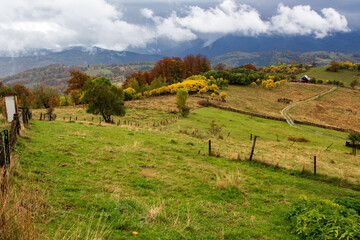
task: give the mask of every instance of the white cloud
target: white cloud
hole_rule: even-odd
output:
[[[155,28],[156,36],[159,37],[165,37],[177,42],[196,39],[198,37],[193,33],[192,33],[190,29],[189,29],[182,27],[178,24],[176,22],[177,17],[175,12],[173,12],[171,16],[168,18],[163,18],[158,16],[154,16],[154,14],[152,10],[148,9],[141,9],[141,12],[144,17],[148,18],[153,20],[155,24]]]
[[[122,19],[122,13],[104,0],[56,0],[52,1],[42,0],[35,0],[31,1],[23,0],[5,0],[0,9],[0,50],[5,51],[14,51],[33,48],[46,48],[55,49],[73,45],[94,46],[99,46],[112,49],[123,50],[130,46],[144,46],[155,37],[153,32],[144,26],[132,24],[127,22]]]
[[[323,16],[312,10],[310,6],[296,6],[292,8],[279,4],[278,11],[277,15],[271,18],[271,32],[282,34],[301,35],[315,35],[315,37],[320,38],[326,37],[329,33],[334,32],[342,31],[343,32],[349,31],[346,18],[338,13],[337,11],[331,8],[326,8],[322,10]]]
[[[14,51],[38,48],[59,49],[70,46],[97,46],[110,49],[123,50],[129,47],[145,47],[147,43],[153,42],[157,38],[166,38],[178,42],[195,39],[199,37],[210,40],[229,33],[250,36],[255,36],[263,34],[310,35],[320,38],[324,37],[334,32],[344,32],[349,31],[346,18],[334,9],[330,8],[325,8],[319,13],[315,11],[309,6],[302,5],[291,7],[279,4],[276,15],[264,20],[256,9],[245,4],[241,4],[236,0],[224,0],[216,6],[208,8],[201,8],[197,6],[192,6],[172,12],[168,17],[157,16],[152,9],[140,9],[139,20],[142,16],[152,20],[146,24],[134,24],[125,20],[125,14],[105,0],[7,0],[1,0],[0,17],[0,51]]]
[[[313,35],[318,38],[322,38],[327,36],[333,32],[344,32],[349,31],[346,18],[335,10],[331,8],[326,8],[321,11],[322,15],[313,10],[308,6],[299,5],[292,8],[279,4],[277,14],[266,21],[262,19],[258,11],[246,4],[241,4],[234,0],[225,0],[217,6],[211,8],[205,9],[195,6],[189,7],[185,15],[181,17],[174,13],[167,18],[161,18],[149,12],[144,11],[143,15],[154,20],[158,29],[165,25],[173,29],[177,28],[186,33],[182,39],[192,39],[194,34],[236,34],[248,36],[255,36],[263,34],[302,35]],[[167,33],[164,30],[162,35],[174,39],[175,31]]]

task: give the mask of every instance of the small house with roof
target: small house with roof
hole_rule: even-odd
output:
[[[306,83],[310,82],[311,78],[306,75],[302,76],[303,77],[299,80],[301,81],[299,82]]]

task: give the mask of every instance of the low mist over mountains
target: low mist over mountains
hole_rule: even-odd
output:
[[[147,62],[156,62],[164,56],[170,56],[183,57],[189,54],[202,54],[208,57],[214,63],[221,62],[222,55],[231,56],[235,62],[239,54],[229,54],[235,52],[256,53],[261,55],[259,60],[253,61],[257,66],[273,64],[274,60],[272,56],[274,51],[283,51],[299,53],[293,55],[296,56],[305,52],[320,51],[351,53],[360,53],[360,32],[352,32],[350,33],[340,33],[320,39],[308,36],[294,36],[290,37],[272,36],[250,37],[230,35],[225,36],[208,45],[203,41],[199,39],[182,43],[178,45],[170,41],[160,41],[148,45],[144,48],[130,48],[129,51],[116,51],[103,49],[95,47],[90,49],[79,47],[73,47],[64,51],[56,52],[42,49],[20,54],[16,57],[4,56],[0,58],[0,77],[6,76],[18,73],[28,69],[45,66],[52,64],[77,65],[108,64],[117,64]],[[348,54],[344,60],[351,60],[354,58]],[[266,52],[266,56],[262,56],[261,52]],[[247,63],[245,59],[238,63]],[[243,60],[244,54],[240,54]],[[232,67],[234,63],[228,63]],[[252,62],[250,58],[247,62]]]
[[[109,64],[139,63],[140,62],[155,62],[161,59],[160,55],[141,54],[125,51],[115,51],[103,49],[95,47],[91,49],[87,49],[80,47],[74,47],[72,48],[58,52],[54,52],[45,50],[33,51],[30,53],[24,53],[16,57],[4,56],[6,57],[0,57],[0,77],[11,75],[33,68],[45,66],[52,64],[77,65]]]
[[[219,39],[208,45],[204,46],[205,43],[199,40],[191,42],[184,43],[180,46],[169,49],[165,49],[162,51],[168,54],[166,55],[174,55],[182,57],[189,53],[206,55],[209,58],[213,58],[225,54],[236,51],[252,53],[257,52],[282,51],[300,52],[323,51],[353,53],[360,52],[360,32],[353,32],[349,33],[339,33],[334,35],[319,39],[309,36],[266,36],[252,37],[231,35],[227,35]]]

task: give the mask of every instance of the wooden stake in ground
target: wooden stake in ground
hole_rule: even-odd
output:
[[[314,157],[314,175],[316,175],[316,154]]]
[[[209,140],[209,156],[211,156],[212,155],[211,150],[211,140]]]
[[[254,151],[256,142],[257,136],[254,136],[254,138],[251,152],[250,156],[249,161],[252,161]]]

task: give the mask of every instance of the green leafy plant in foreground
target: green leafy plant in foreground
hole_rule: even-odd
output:
[[[293,233],[297,234],[302,239],[360,239],[360,218],[354,210],[338,204],[326,199],[309,199],[305,196],[301,196],[300,199],[293,203],[293,206],[288,215],[288,219],[292,228]]]
[[[181,112],[182,116],[186,117],[189,114],[190,108],[188,107],[186,102],[189,96],[187,89],[181,88],[177,90],[177,93],[176,104]]]

